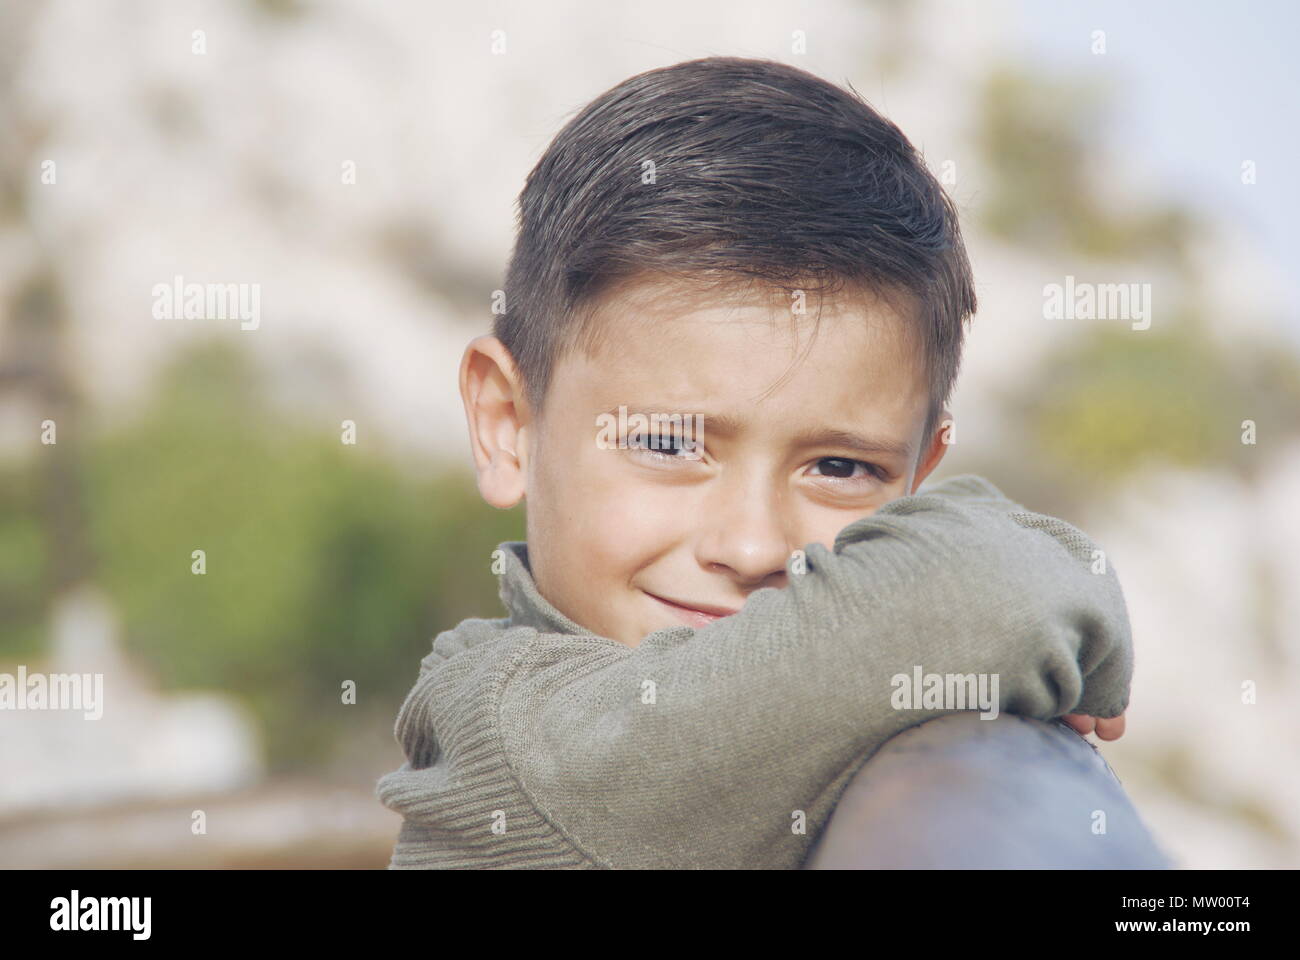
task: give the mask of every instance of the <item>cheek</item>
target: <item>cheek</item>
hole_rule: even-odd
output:
[[[914,466],[909,465],[905,472],[894,481],[881,486],[878,501],[875,507],[876,509],[888,502],[909,495],[915,475]]]
[[[672,543],[680,524],[683,504],[664,500],[662,491],[642,491],[610,479],[608,483],[595,483],[586,488],[581,499],[572,501],[571,528],[561,534],[584,552],[582,563],[598,578],[615,578],[624,580],[649,563]]]
[[[833,549],[834,542],[839,533],[852,522],[870,516],[890,501],[903,497],[910,492],[907,477],[901,477],[890,484],[878,486],[871,497],[850,510],[815,507],[805,512],[801,518],[801,543],[820,543],[828,549]]]
[[[625,580],[650,558],[666,535],[664,517],[673,517],[672,504],[663,502],[663,491],[638,486],[615,459],[619,452],[596,449],[593,442],[590,448],[571,451],[567,458],[551,457],[537,466],[540,491],[528,508],[539,513],[537,530],[565,560],[566,570],[581,571],[580,580],[597,581]]]

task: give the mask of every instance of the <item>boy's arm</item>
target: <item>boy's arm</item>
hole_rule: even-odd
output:
[[[1133,661],[1124,600],[1111,565],[1094,574],[1093,542],[1065,522],[1023,510],[981,479],[965,476],[894,502],[842,529],[831,551],[816,543],[807,546],[806,573],[791,572],[788,587],[756,590],[740,612],[697,630],[681,627],[651,633],[634,651],[593,642],[581,658],[557,654],[553,635],[537,634],[502,693],[501,718],[507,754],[535,805],[590,855],[618,866],[796,866],[831,811],[848,776],[885,741],[907,727],[958,709],[950,704],[904,704],[916,675],[973,675],[997,691],[998,710],[1047,719],[1073,712],[1112,718],[1126,709]]]

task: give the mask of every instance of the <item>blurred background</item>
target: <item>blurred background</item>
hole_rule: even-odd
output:
[[[467,617],[503,615],[486,558],[499,541],[524,538],[523,510],[495,511],[477,497],[455,373],[465,342],[487,329],[512,242],[515,199],[539,154],[573,111],[632,73],[712,53],[777,58],[854,89],[905,130],[958,203],[981,297],[954,407],[958,427],[942,473],[981,472],[1027,506],[1074,521],[1105,546],[1129,601],[1138,660],[1126,736],[1101,748],[1161,844],[1186,868],[1300,867],[1300,727],[1285,713],[1300,693],[1300,253],[1295,6],[1287,3],[957,2],[410,2],[19,0],[0,9],[0,673],[103,672],[103,719],[68,711],[0,711],[0,867],[386,866],[400,821],[373,797],[375,779],[403,762],[391,728],[434,635]],[[1044,288],[1069,282],[1150,284],[1150,324],[1050,316]],[[261,320],[158,318],[154,286],[183,282],[259,285]]]

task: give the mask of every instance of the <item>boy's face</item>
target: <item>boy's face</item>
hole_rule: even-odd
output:
[[[507,351],[494,337],[479,337],[466,351],[461,381],[483,496],[497,507],[509,507],[525,496],[530,565],[539,590],[554,606],[588,630],[633,646],[654,630],[683,624],[701,626],[740,607],[756,588],[785,586],[787,558],[815,541],[829,548],[845,525],[916,489],[947,449],[939,435],[923,446],[928,393],[918,352],[905,336],[905,322],[881,300],[863,298],[824,304],[819,334],[811,338],[816,302],[809,297],[807,315],[795,317],[783,301],[713,297],[645,282],[602,299],[595,317],[603,340],[592,357],[572,351],[557,363],[541,419],[531,414]],[[702,413],[701,453],[693,460],[676,450],[621,448],[600,441],[629,435],[607,430],[622,404],[631,415],[678,414],[689,425]]]

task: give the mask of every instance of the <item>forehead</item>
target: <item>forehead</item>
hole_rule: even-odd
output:
[[[571,351],[558,362],[553,384],[572,401],[604,410],[621,403],[748,416],[763,411],[806,422],[811,419],[858,420],[872,416],[895,421],[910,418],[928,398],[911,300],[854,288],[824,300],[763,285],[716,284],[711,286],[657,279],[622,284],[593,304],[586,322],[593,333],[587,349]]]

